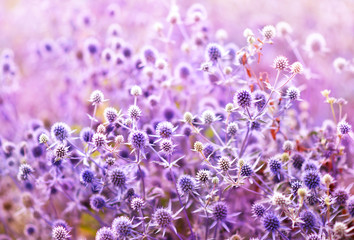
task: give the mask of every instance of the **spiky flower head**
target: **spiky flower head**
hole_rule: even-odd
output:
[[[218,166],[221,170],[226,172],[227,171],[230,169],[231,165],[230,157],[229,159],[227,156],[223,156],[219,159],[218,164]]]
[[[308,189],[313,189],[317,188],[320,184],[320,176],[318,172],[319,171],[313,170],[309,170],[311,171],[306,171],[303,176],[303,181],[306,187],[310,188]]]
[[[352,127],[350,127],[352,126],[345,121],[343,119],[342,121],[338,123],[337,128],[338,132],[343,135],[348,134],[351,130]]]
[[[117,236],[120,238],[118,239],[122,238],[124,239],[128,237],[132,236],[133,230],[133,226],[131,221],[128,217],[124,216],[121,216],[114,219],[112,224],[112,228],[116,235]]]
[[[134,197],[131,202],[131,208],[136,211],[139,211],[144,207],[145,203],[143,199],[139,197]]]
[[[302,182],[298,180],[293,180],[295,181],[291,181],[290,186],[291,184],[291,189],[293,194],[295,195],[297,194],[299,189],[301,188],[303,184]]]
[[[258,90],[253,93],[254,104],[258,110],[259,111],[264,108],[264,107],[266,103],[266,96],[264,92]]]
[[[136,120],[138,120],[141,116],[142,112],[140,108],[136,105],[131,105],[128,109],[128,114],[129,118]]]
[[[302,228],[308,231],[312,230],[317,226],[317,222],[316,217],[311,211],[305,211],[301,213],[301,217],[302,223],[300,224]]]
[[[296,153],[291,156],[292,163],[294,167],[295,168],[300,170],[301,169],[303,164],[305,161],[305,159],[303,155],[299,153]]]
[[[28,180],[29,176],[34,173],[34,169],[28,164],[25,163],[20,165],[18,175],[17,174],[18,180],[23,181]]]
[[[199,182],[204,183],[205,183],[210,180],[211,175],[210,171],[205,169],[202,169],[198,171],[196,175],[196,178]]]
[[[198,152],[202,152],[204,147],[203,145],[204,144],[199,141],[196,141],[194,144],[194,150]]]
[[[167,121],[163,121],[165,122],[161,122],[157,125],[156,130],[157,135],[158,135],[162,138],[170,138],[172,135],[174,131],[174,127],[173,124]]]
[[[104,124],[99,124],[97,127],[96,132],[101,134],[105,134],[106,132],[106,126],[105,128]]]
[[[107,122],[112,123],[116,121],[118,117],[118,112],[115,108],[111,107],[106,107],[108,108],[105,108],[104,112],[104,116]]]
[[[184,115],[184,121],[187,123],[192,124],[193,120],[193,115],[189,112],[185,112]]]
[[[230,123],[229,123],[226,130],[227,134],[231,136],[235,136],[238,130],[238,124],[236,122],[232,122]]]
[[[167,155],[171,155],[173,153],[175,145],[173,143],[170,139],[162,139],[164,140],[160,141],[160,148],[163,153]]]
[[[314,192],[310,192],[305,198],[305,200],[307,204],[312,206],[318,203],[319,202],[319,198],[318,197]]]
[[[130,91],[130,94],[133,96],[137,97],[142,95],[142,90],[140,86],[135,85],[133,86],[132,87]]]
[[[345,205],[347,202],[349,198],[349,194],[346,190],[342,189],[339,189],[334,193],[335,201],[338,205]]]
[[[270,232],[273,232],[279,229],[280,225],[280,221],[278,217],[272,212],[268,212],[264,215],[263,220],[263,225],[266,230]]]
[[[69,137],[71,129],[70,128],[66,123],[60,122],[56,122],[58,123],[53,124],[51,128],[51,132],[52,138],[58,140],[58,141],[62,141]]]
[[[288,88],[286,93],[288,98],[292,101],[298,100],[300,97],[300,90],[297,88],[293,86]]]
[[[251,166],[247,163],[244,163],[240,168],[240,175],[244,177],[248,177],[252,175],[253,174],[253,170]]]
[[[99,148],[101,147],[105,147],[107,143],[107,138],[105,134],[97,132],[97,133],[94,134],[92,138],[92,141],[95,147]]]
[[[80,138],[82,142],[87,142],[85,143],[91,142],[94,132],[93,131],[90,127],[85,127],[87,128],[83,128],[80,133]]]
[[[272,204],[276,206],[282,207],[286,207],[290,202],[289,197],[287,197],[283,194],[279,192],[274,192],[274,193],[271,199],[272,200]]]
[[[172,213],[169,209],[163,208],[158,208],[155,212],[153,216],[155,221],[159,227],[166,228],[168,227],[172,224],[173,218]]]
[[[344,239],[345,235],[346,237],[348,227],[347,226],[345,223],[341,222],[337,222],[334,224],[333,231],[336,239]]]
[[[252,97],[250,91],[246,89],[241,89],[235,94],[234,98],[234,102],[235,102],[240,106],[244,108],[252,106],[251,105]]]
[[[105,227],[103,227],[99,229],[96,234],[95,240],[115,240],[115,235],[111,228]]]
[[[80,173],[80,182],[84,184],[89,184],[93,183],[94,179],[95,179],[95,175],[93,171],[90,169],[83,169]]]
[[[103,101],[104,103],[104,97],[103,93],[99,90],[96,90],[92,92],[90,96],[90,100],[88,101],[92,102],[93,105],[98,105],[102,103]]]
[[[259,218],[263,217],[264,213],[265,215],[266,210],[265,206],[263,204],[259,203],[254,203],[252,206],[252,212],[254,216]]]
[[[289,151],[287,152],[294,150],[295,147],[293,142],[289,140],[285,140],[287,141],[284,141],[282,148],[284,151]]]
[[[223,221],[227,218],[228,214],[228,209],[227,205],[223,202],[216,202],[212,207],[212,215],[215,220],[219,221]]]
[[[148,141],[148,137],[147,135],[144,131],[136,130],[134,131],[133,131],[129,134],[128,139],[129,142],[133,148],[138,150],[143,149],[146,145],[147,147]]]
[[[70,237],[69,232],[68,230],[61,226],[55,226],[54,228],[53,226],[52,233],[52,239],[55,240],[65,240],[69,238]]]
[[[107,201],[105,197],[101,195],[96,194],[98,195],[94,195],[90,197],[90,205],[93,210],[98,211],[102,209],[102,208],[106,206],[106,201]]]
[[[39,143],[44,144],[48,142],[49,141],[49,137],[44,133],[40,134],[40,135],[38,139]]]
[[[208,125],[213,123],[216,119],[215,113],[214,112],[210,110],[207,110],[203,112],[202,115],[202,119],[203,123]]]
[[[59,144],[55,147],[54,151],[54,155],[56,158],[57,159],[61,159],[66,157],[67,155],[68,157],[68,147],[64,144]]]
[[[273,68],[275,68],[277,70],[282,71],[288,68],[289,64],[288,59],[284,56],[279,56],[277,57],[276,57],[273,63]]]
[[[270,40],[276,36],[276,30],[274,26],[270,25],[265,25],[267,26],[263,27],[262,31],[261,31],[263,36],[264,36],[265,39]]]
[[[271,172],[275,175],[279,174],[282,168],[282,164],[280,159],[276,156],[271,158],[270,158],[268,162],[268,165]]]
[[[290,69],[291,73],[295,74],[299,74],[303,73],[303,65],[299,62],[294,62],[290,67]]]
[[[219,44],[213,43],[211,43],[207,45],[206,50],[206,54],[205,52],[206,58],[210,61],[215,62],[219,60],[222,56],[222,48]]]
[[[108,178],[113,185],[119,188],[125,188],[126,186],[127,178],[126,174],[123,170],[118,167],[115,168],[109,171]]]
[[[182,194],[186,194],[191,193],[195,191],[197,187],[197,185],[194,179],[189,175],[183,175],[181,176],[180,176],[177,182],[178,187],[178,191]]]

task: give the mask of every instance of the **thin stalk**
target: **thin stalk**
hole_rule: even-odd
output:
[[[255,119],[264,111],[268,104],[271,99],[273,93],[275,89],[279,78],[280,72],[280,70],[278,70],[277,73],[274,85],[272,89],[268,99],[263,107],[256,116]]]
[[[211,124],[210,127],[216,137],[222,145],[224,148],[225,146],[225,144],[222,140],[219,135],[216,131],[215,129]]]
[[[192,238],[193,239],[195,239],[194,234],[191,223],[189,219],[188,215],[183,203],[180,195],[178,191],[177,185],[174,174],[173,175],[172,168],[170,168],[170,174],[172,178],[175,188],[180,204],[183,209],[183,211],[185,215],[187,222],[191,232]],[[171,155],[169,155],[168,159],[169,165],[171,162]]]
[[[140,151],[138,151],[137,154],[136,159],[137,157],[137,163],[140,176],[142,184],[142,194],[144,201],[145,199],[145,185],[144,178],[140,165]]]
[[[333,103],[331,102],[330,104],[333,117],[336,124],[337,124],[337,122],[334,110]]]
[[[246,135],[245,137],[240,150],[239,158],[241,158],[244,152],[247,145],[246,143],[248,140],[248,135],[249,137],[250,128],[248,124],[247,129]]]
[[[216,223],[218,224],[216,224],[213,238],[215,240],[217,239],[218,231],[219,222]]]

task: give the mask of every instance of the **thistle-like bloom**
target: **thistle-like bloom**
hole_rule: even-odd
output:
[[[108,176],[109,181],[116,187],[121,188],[119,189],[124,189],[126,188],[127,178],[126,174],[123,170],[118,167],[115,168],[109,171]]]
[[[303,176],[303,181],[306,187],[308,187],[310,189],[314,189],[318,187],[319,187],[321,178],[318,172],[314,170],[309,170],[311,171],[306,171]]]
[[[214,43],[210,43],[209,45],[208,43],[205,54],[207,59],[212,62],[217,62],[222,56],[222,47],[218,44]]]
[[[287,89],[287,93],[286,93],[288,98],[292,101],[298,100],[300,97],[300,90],[298,88],[294,87],[290,87]]]
[[[156,128],[156,134],[160,136],[162,138],[170,138],[172,136],[175,129],[171,122],[166,121],[158,124]]]
[[[274,68],[279,71],[282,71],[288,68],[289,65],[288,60],[286,57],[282,56],[277,56],[279,57],[276,57],[273,63],[273,68]]]
[[[99,90],[96,90],[92,92],[90,96],[90,100],[88,101],[92,102],[92,105],[98,105],[104,102],[104,97],[103,93]]]
[[[63,141],[64,140],[70,136],[70,132],[71,130],[69,126],[65,123],[61,122],[58,122],[54,124],[53,125],[51,128],[51,132],[52,138],[59,141]]]
[[[235,94],[234,101],[236,103],[241,107],[243,108],[250,107],[251,105],[252,97],[250,91],[245,89],[241,89]]]
[[[233,223],[232,219],[240,214],[241,213],[234,213],[230,214],[230,212],[226,203],[222,202],[215,202],[208,211],[210,212],[214,221],[211,225],[210,228],[213,228],[217,224],[219,223],[226,231],[230,232],[230,231],[226,223],[228,222]]]
[[[24,163],[25,164],[21,164],[19,168],[19,171],[17,176],[20,181],[23,181],[28,180],[29,176],[34,173],[34,169],[28,164]]]
[[[105,108],[104,112],[104,116],[106,120],[108,123],[112,123],[116,121],[118,117],[118,112],[115,108],[111,107],[107,107],[109,108]]]
[[[153,215],[153,226],[159,227],[157,232],[159,232],[162,230],[163,233],[162,234],[164,237],[167,228],[171,228],[174,232],[178,232],[173,224],[174,219],[175,220],[178,219],[177,215],[184,209],[181,209],[177,212],[174,214],[172,213],[171,208],[171,201],[168,208],[157,208]]]
[[[351,125],[344,121],[342,121],[338,123],[337,128],[338,132],[343,135],[348,134],[351,130]]]
[[[90,197],[90,205],[92,209],[98,212],[100,210],[104,207],[106,206],[106,201],[107,201],[105,197],[101,195],[94,195]]]
[[[209,170],[202,169],[198,171],[196,175],[196,179],[201,183],[207,183],[207,181],[209,181],[211,177],[211,174]]]
[[[180,176],[177,182],[178,190],[178,191],[181,195],[186,194],[188,195],[190,193],[196,194],[198,195],[196,191],[197,187],[197,184],[195,180],[191,176],[187,175],[183,175],[181,176]]]
[[[265,39],[270,40],[276,36],[276,31],[275,27],[271,25],[266,25],[268,26],[263,27],[262,31],[261,31],[263,36],[264,36]]]
[[[53,240],[65,240],[69,238],[70,237],[69,232],[69,231],[62,226],[55,226],[52,230],[52,236]]]
[[[143,149],[148,143],[148,138],[147,134],[144,131],[136,130],[130,133],[128,138],[129,142],[134,149],[139,150]]]
[[[115,235],[119,237],[119,239],[130,239],[130,237],[134,236],[133,229],[134,227],[130,219],[124,216],[121,216],[114,219],[112,224],[112,228],[115,233]]]
[[[301,216],[302,223],[300,224],[302,228],[306,230],[306,231],[310,231],[314,229],[317,225],[317,220],[315,215],[310,211],[305,211],[303,212],[302,212],[300,216]]]
[[[115,240],[115,235],[111,228],[105,227],[103,227],[99,229],[96,234],[95,240]]]

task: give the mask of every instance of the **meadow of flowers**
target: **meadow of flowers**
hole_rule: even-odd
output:
[[[17,239],[59,240],[178,239],[182,240],[217,239],[242,239],[319,240],[354,239],[354,155],[352,122],[354,118],[354,64],[352,44],[354,23],[351,11],[354,7],[351,1],[255,1],[179,1],[149,0],[145,1],[105,0],[69,1],[5,0],[0,3],[0,220],[0,240]]]

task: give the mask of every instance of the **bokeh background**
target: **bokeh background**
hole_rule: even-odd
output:
[[[80,101],[87,100],[91,89],[77,88],[67,89],[66,84],[70,81],[81,81],[87,77],[87,71],[76,64],[71,62],[77,52],[73,52],[68,58],[58,60],[56,56],[38,57],[38,49],[43,48],[43,42],[66,40],[72,45],[82,46],[84,39],[89,36],[104,37],[108,26],[112,21],[106,14],[111,3],[116,3],[120,6],[118,15],[114,21],[122,26],[122,36],[137,51],[147,43],[154,45],[154,25],[157,21],[165,23],[172,1],[160,0],[129,1],[59,0],[48,1],[38,0],[1,0],[0,5],[0,50],[12,49],[17,69],[16,83],[9,91],[2,82],[1,101],[0,134],[7,137],[13,137],[19,122],[24,123],[30,119],[37,118],[53,122],[58,120],[78,122],[85,116],[85,111],[75,111],[80,105]],[[215,33],[218,29],[225,29],[228,34],[227,42],[232,42],[239,46],[244,46],[246,40],[242,35],[244,28],[250,28],[256,32],[264,26],[270,24],[276,25],[279,21],[286,21],[294,28],[291,37],[296,43],[305,63],[316,76],[310,80],[298,78],[299,83],[306,84],[301,96],[310,103],[312,121],[317,124],[330,116],[330,109],[323,101],[320,91],[326,88],[330,89],[335,97],[345,98],[348,102],[343,111],[349,114],[348,121],[353,123],[354,87],[353,71],[337,73],[332,64],[335,58],[342,57],[352,62],[353,53],[354,25],[353,16],[354,2],[350,0],[334,1],[330,0],[312,1],[303,0],[263,1],[230,0],[214,1],[191,1],[177,1],[183,18],[189,6],[197,2],[202,3],[208,11],[208,19],[211,33]],[[276,55],[281,54],[294,61],[294,55],[286,41],[282,39],[275,39],[276,47],[265,47],[264,52],[264,60],[258,69],[269,67]],[[317,32],[325,37],[328,52],[309,58],[303,48],[308,35]],[[86,17],[91,22],[81,31],[73,31],[83,26]]]

